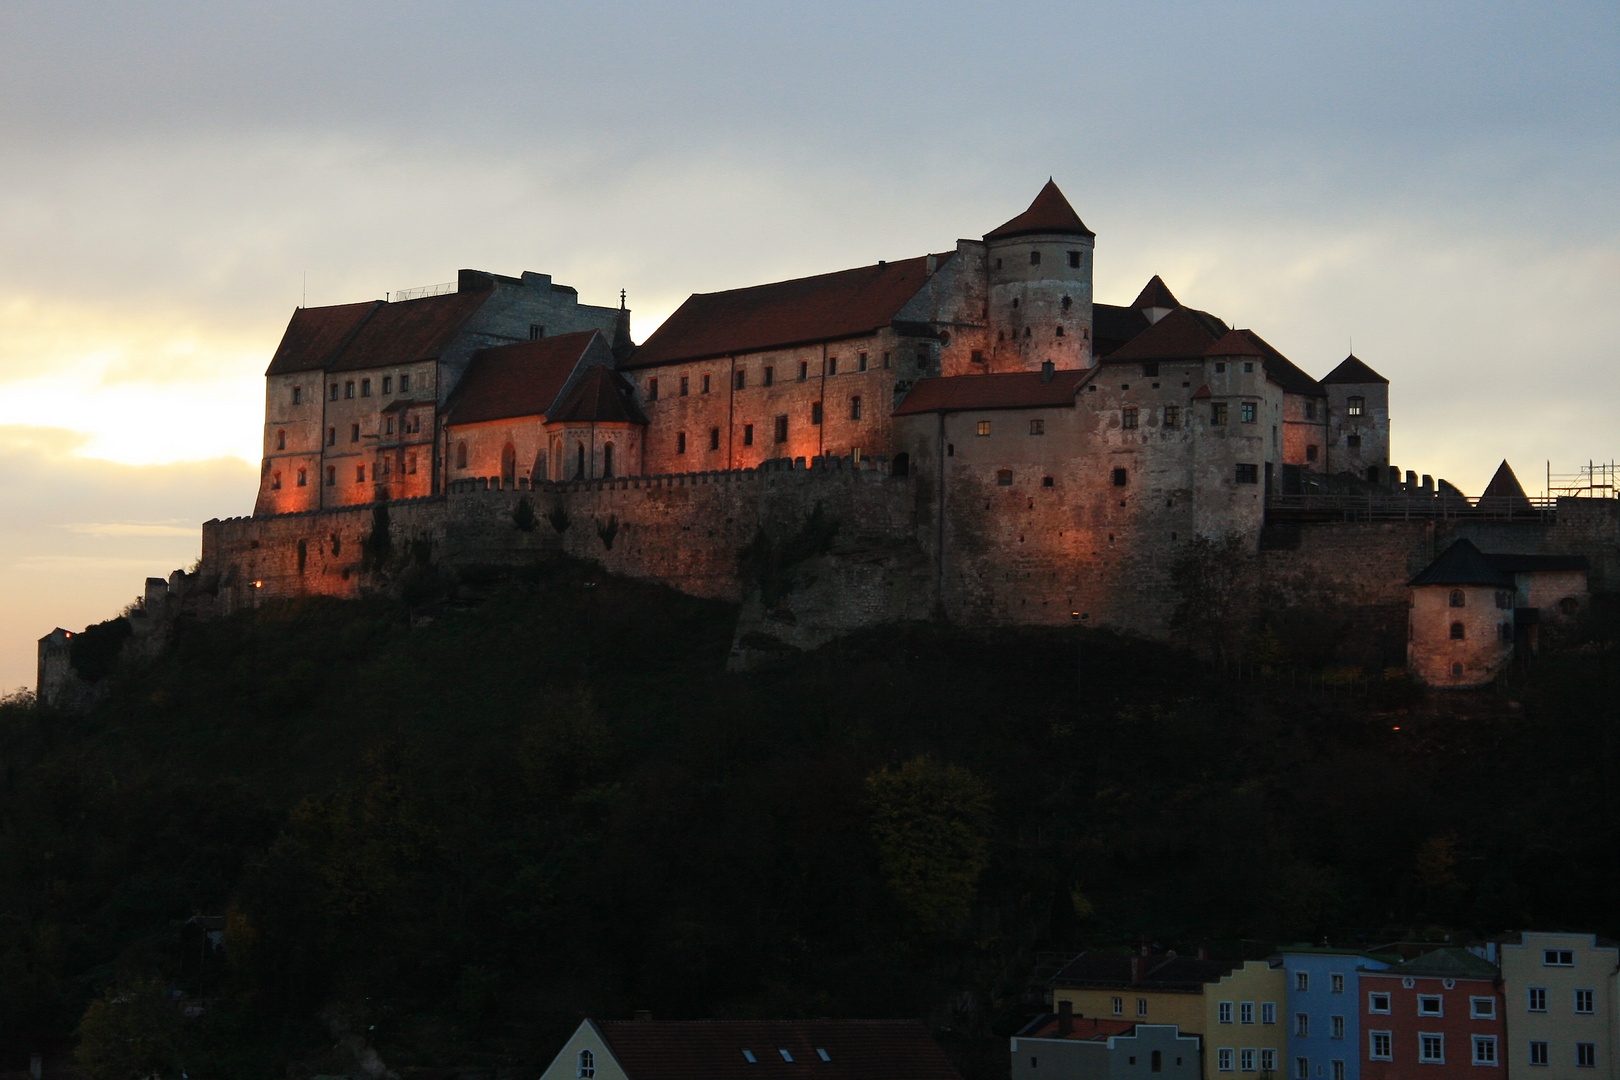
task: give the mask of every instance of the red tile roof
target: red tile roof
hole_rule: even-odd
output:
[[[1086,378],[1087,372],[1078,370],[1054,371],[1050,381],[1044,381],[1040,372],[1025,372],[934,378],[921,380],[913,386],[900,406],[893,411],[896,416],[926,413],[1040,407],[1073,407],[1076,389]]]
[[[370,313],[383,302],[377,300],[358,303],[312,308],[298,308],[294,313],[266,371],[267,376],[310,370],[323,370]]]
[[[1264,357],[1264,353],[1252,340],[1248,331],[1234,329],[1228,331],[1218,340],[1211,343],[1205,350],[1205,356],[1245,356]]]
[[[1174,309],[1181,306],[1159,276],[1154,275],[1129,307],[1136,309],[1153,307]]]
[[[798,1022],[715,1021],[701,1022],[605,1022],[597,1025],[617,1061],[631,1080],[960,1080],[959,1074],[919,1021],[817,1020]],[[748,1050],[756,1060],[749,1062],[743,1051]],[[827,1061],[817,1052],[826,1051]]]
[[[1088,229],[1053,180],[1049,179],[1026,211],[983,236],[985,240],[1001,239],[1034,234],[1064,234],[1094,237],[1094,233]]]
[[[1149,360],[1202,360],[1210,344],[1224,336],[1228,328],[1223,322],[1208,313],[1185,307],[1178,307],[1106,358],[1109,363]]]
[[[622,376],[603,365],[593,365],[568,394],[567,398],[546,416],[548,423],[646,423],[646,419],[634,403],[633,393]]]
[[[1325,384],[1332,383],[1365,384],[1387,384],[1389,381],[1352,354],[1320,381]]]
[[[638,368],[862,335],[887,326],[928,280],[927,260],[932,257],[940,267],[955,253],[943,253],[793,280],[707,294],[694,294],[647,339],[623,367]]]
[[[584,331],[486,349],[475,353],[449,404],[446,423],[452,425],[548,414],[596,332]]]

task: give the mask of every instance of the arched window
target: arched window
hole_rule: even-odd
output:
[[[1060,325],[1055,328],[1055,337],[1064,337],[1064,327]]]
[[[891,475],[898,477],[904,477],[909,475],[909,454],[902,452],[895,455],[892,460],[891,467]]]
[[[1580,607],[1578,599],[1572,596],[1568,596],[1558,601],[1558,606],[1561,613],[1567,616],[1572,616],[1578,613]]]
[[[456,469],[463,469],[467,468],[468,457],[467,454],[467,446],[464,440],[457,443],[456,456]]]
[[[1450,627],[1450,638],[1453,640],[1465,640],[1465,628],[1463,623],[1459,622],[1453,622]]]
[[[575,480],[581,480],[586,479],[586,450],[584,444],[581,442],[577,444],[577,459]]]
[[[614,464],[613,460],[614,448],[613,444],[610,442],[603,445],[603,467],[602,474],[604,478],[612,478],[614,474]]]
[[[516,462],[515,449],[512,443],[508,442],[502,450],[501,473],[503,486],[509,489],[515,487],[516,479]]]
[[[1463,590],[1457,589],[1451,591],[1449,601],[1450,606],[1454,608],[1462,608],[1466,606],[1466,598]]]
[[[578,1054],[578,1060],[577,1077],[581,1080],[592,1080],[595,1074],[594,1061],[594,1056],[592,1051],[588,1049],[582,1049]]]

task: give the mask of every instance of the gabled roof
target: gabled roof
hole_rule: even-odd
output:
[[[1476,546],[1465,537],[1456,541],[1421,572],[1409,582],[1411,586],[1439,586],[1472,585],[1506,588],[1514,587],[1513,581],[1491,566]]]
[[[445,423],[452,425],[548,414],[597,331],[584,331],[485,349],[475,353],[449,404]]]
[[[1172,309],[1182,306],[1176,299],[1159,276],[1155,274],[1141,291],[1130,307],[1137,310],[1153,307]]]
[[[1525,492],[1507,461],[1504,459],[1481,497],[1481,506],[1486,508],[1531,511],[1532,506]]]
[[[267,371],[267,376],[308,370],[349,371],[436,359],[467,320],[492,295],[486,290],[472,290],[391,303],[379,301],[296,310]]]
[[[630,1080],[961,1080],[958,1073],[921,1023],[914,1020],[817,1020],[797,1022],[715,1021],[678,1022],[640,1021],[601,1022],[597,1026],[615,1058]],[[755,1058],[751,1063],[744,1054],[745,1049]]]
[[[1143,311],[1133,307],[1123,307],[1098,303],[1093,305],[1092,343],[1094,354],[1099,358],[1106,357],[1147,329],[1150,324]]]
[[[646,419],[634,402],[632,392],[621,376],[604,365],[593,365],[547,418],[547,423],[647,423]]]
[[[898,416],[924,413],[1043,407],[1072,407],[1077,388],[1086,377],[1087,372],[1076,370],[1058,370],[1046,382],[1040,372],[1021,372],[923,379],[916,383],[892,415]]]
[[[786,281],[689,297],[622,366],[638,368],[862,335],[887,326],[929,279],[928,258],[943,266],[955,253],[949,252]]]
[[[382,301],[369,301],[360,303],[296,309],[272,358],[265,376],[285,374],[309,370],[323,370],[372,311],[381,305]]]
[[[1320,381],[1324,384],[1388,384],[1388,380],[1380,375],[1352,353],[1331,372]]]
[[[1462,947],[1444,947],[1424,954],[1412,960],[1399,964],[1388,970],[1388,974],[1403,976],[1421,976],[1451,978],[1482,978],[1493,979],[1499,976],[1499,968]]]
[[[1224,336],[1228,329],[1225,323],[1208,313],[1185,307],[1179,307],[1145,330],[1107,357],[1107,362],[1116,363],[1161,360],[1202,360],[1209,345]]]
[[[1261,357],[1265,355],[1252,339],[1248,331],[1233,329],[1228,331],[1217,340],[1209,344],[1205,350],[1205,356],[1248,356]]]
[[[1135,957],[1125,954],[1087,952],[1081,954],[1064,967],[1051,981],[1052,986],[1132,986],[1149,989],[1195,991],[1207,984],[1217,982],[1242,965],[1237,962],[1203,960],[1169,954],[1146,957]],[[1133,980],[1133,973],[1140,975]]]
[[[1049,178],[1027,210],[983,236],[985,240],[1002,239],[1035,234],[1063,234],[1094,237],[1094,233],[1086,227],[1053,180]]]

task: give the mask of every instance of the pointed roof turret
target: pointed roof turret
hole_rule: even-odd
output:
[[[1528,497],[1507,461],[1504,459],[1477,504],[1483,509],[1514,512],[1521,511],[1529,512],[1533,509]]]
[[[1026,211],[985,235],[984,240],[1001,239],[1036,234],[1067,234],[1094,238],[1095,234],[1087,228],[1053,180],[1049,179]]]
[[[1129,307],[1138,310],[1160,308],[1172,310],[1181,306],[1162,280],[1159,275],[1154,275],[1141,291]]]
[[[1254,341],[1248,330],[1230,329],[1220,339],[1210,344],[1205,350],[1205,356],[1253,356],[1262,357],[1266,355]]]
[[[1388,384],[1389,380],[1380,375],[1357,357],[1352,354],[1320,381],[1324,384],[1334,383],[1345,384]]]

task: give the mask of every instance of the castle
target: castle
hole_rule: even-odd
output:
[[[1487,682],[1524,635],[1509,615],[1489,647],[1417,649],[1415,578],[1458,539],[1522,560],[1478,587],[1525,594],[1545,557],[1580,577],[1542,613],[1548,628],[1582,611],[1588,584],[1612,587],[1620,568],[1620,516],[1611,497],[1533,506],[1506,466],[1480,500],[1390,466],[1389,381],[1352,354],[1316,380],[1253,332],[1181,303],[1156,275],[1126,307],[1093,302],[1095,236],[1050,180],[1022,214],[947,251],[773,284],[692,296],[638,347],[624,306],[590,306],[546,275],[462,272],[453,287],[295,312],[267,370],[262,478],[253,517],[205,523],[199,581],[153,579],[154,600],[222,613],[280,596],[357,593],[377,571],[362,555],[385,506],[389,535],[442,565],[513,564],[557,550],[694,593],[744,601],[737,653],[812,645],[859,626],[899,619],[942,618],[966,624],[1084,624],[1164,637],[1174,625],[1225,634],[1264,608],[1329,623],[1375,667],[1423,656],[1423,677],[1446,686]],[[761,586],[739,557],[754,544],[786,541],[821,520],[835,531],[789,578]],[[1208,597],[1188,593],[1188,558],[1211,564],[1190,576],[1220,584]]]

